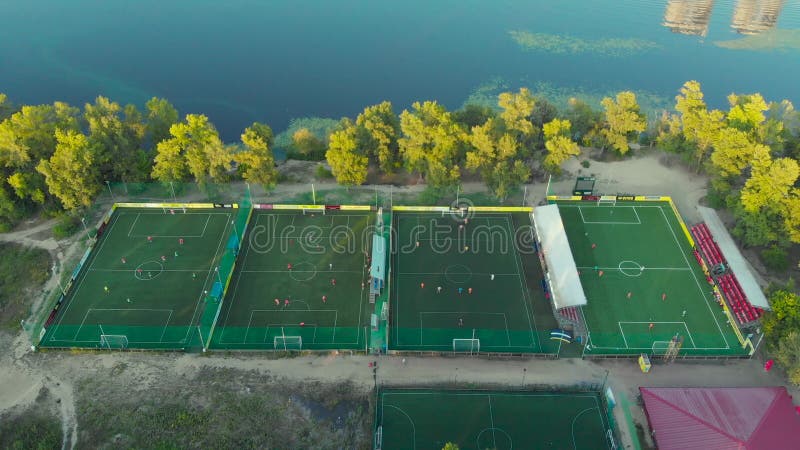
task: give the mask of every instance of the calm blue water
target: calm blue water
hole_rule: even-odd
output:
[[[730,27],[736,8],[777,5],[780,14],[771,32],[786,36],[800,28],[800,5],[797,0],[760,0],[674,1],[672,7],[712,4],[706,36],[676,34],[663,25],[668,0],[315,0],[36,0],[0,0],[0,90],[18,103],[36,103],[62,100],[79,106],[101,94],[118,101],[141,104],[152,95],[166,97],[183,112],[207,113],[227,140],[236,139],[244,127],[255,121],[266,122],[281,131],[291,118],[355,116],[364,106],[388,99],[401,109],[416,100],[437,99],[452,108],[459,107],[476,88],[499,78],[511,88],[543,81],[553,88],[600,94],[621,89],[646,91],[669,100],[686,79],[700,80],[712,106],[723,106],[728,93],[760,91],[770,100],[787,98],[799,104],[800,41],[761,51],[720,48],[714,42],[743,38]],[[646,40],[659,48],[612,57],[600,52],[562,54],[536,49],[526,51],[509,36],[510,29],[591,41],[613,38]]]

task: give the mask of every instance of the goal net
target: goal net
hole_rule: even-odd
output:
[[[453,352],[467,352],[474,353],[480,351],[480,339],[453,339]]]
[[[616,206],[616,198],[604,198],[602,197],[597,199],[597,206]]]
[[[302,350],[302,336],[275,336],[274,339],[274,348],[277,350]]]
[[[128,341],[127,336],[123,335],[106,335],[104,334],[100,336],[100,344],[101,348],[114,349],[124,349],[128,347]]]
[[[325,209],[315,209],[303,208],[302,210],[302,214],[305,215],[325,215]]]
[[[651,347],[651,356],[663,356],[667,354],[670,349],[671,345],[671,341],[654,341]]]

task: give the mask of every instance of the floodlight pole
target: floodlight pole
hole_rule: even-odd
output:
[[[312,200],[314,205],[316,205],[316,200],[314,184],[312,183],[311,182],[312,196]]]
[[[252,196],[250,184],[247,182],[245,183],[247,188],[248,197],[251,201],[252,203]]]
[[[524,186],[524,191],[523,195],[522,204],[521,206],[525,206],[526,202],[527,192],[527,185]]]
[[[221,286],[222,284],[222,282],[221,277],[219,271],[219,266],[218,266],[214,269],[217,276],[218,280],[220,284]]]
[[[235,220],[232,220],[231,223],[232,227],[237,238],[237,245],[239,245],[241,244],[241,240],[235,225]]]
[[[81,221],[85,231],[87,235],[87,238],[91,239],[91,237],[88,230],[87,226],[85,222],[85,218],[83,217],[81,217]]]
[[[174,189],[173,182],[169,181],[171,182],[169,182],[173,199],[174,202],[176,202],[176,197]]]
[[[106,179],[105,184],[107,185],[109,192],[110,195],[112,199],[113,201],[114,199],[113,193],[110,186],[110,182],[107,180]]]
[[[57,266],[54,264],[52,267],[53,276],[57,277],[57,281],[60,288],[64,296],[68,295],[67,294],[65,289],[61,283],[60,277],[59,279],[57,276]]]
[[[456,200],[456,207],[458,207],[459,203],[460,185],[457,185]]]
[[[526,377],[527,368],[523,368],[522,386],[523,388],[525,387],[525,383]]]

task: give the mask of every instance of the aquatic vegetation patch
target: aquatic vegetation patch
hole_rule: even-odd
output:
[[[585,39],[568,35],[541,33],[534,33],[522,30],[510,30],[509,35],[524,51],[536,51],[562,55],[570,55],[590,53],[602,56],[621,57],[647,52],[661,47],[658,43],[649,40],[634,38]]]
[[[715,41],[714,44],[718,47],[736,50],[775,51],[800,50],[800,30],[775,29],[760,34],[747,36],[738,39],[721,41]]]

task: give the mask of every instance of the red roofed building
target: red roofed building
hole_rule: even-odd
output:
[[[793,407],[791,398],[784,387],[756,387],[752,388],[639,388],[658,450],[726,450],[730,449],[753,450],[800,450],[800,418]]]

